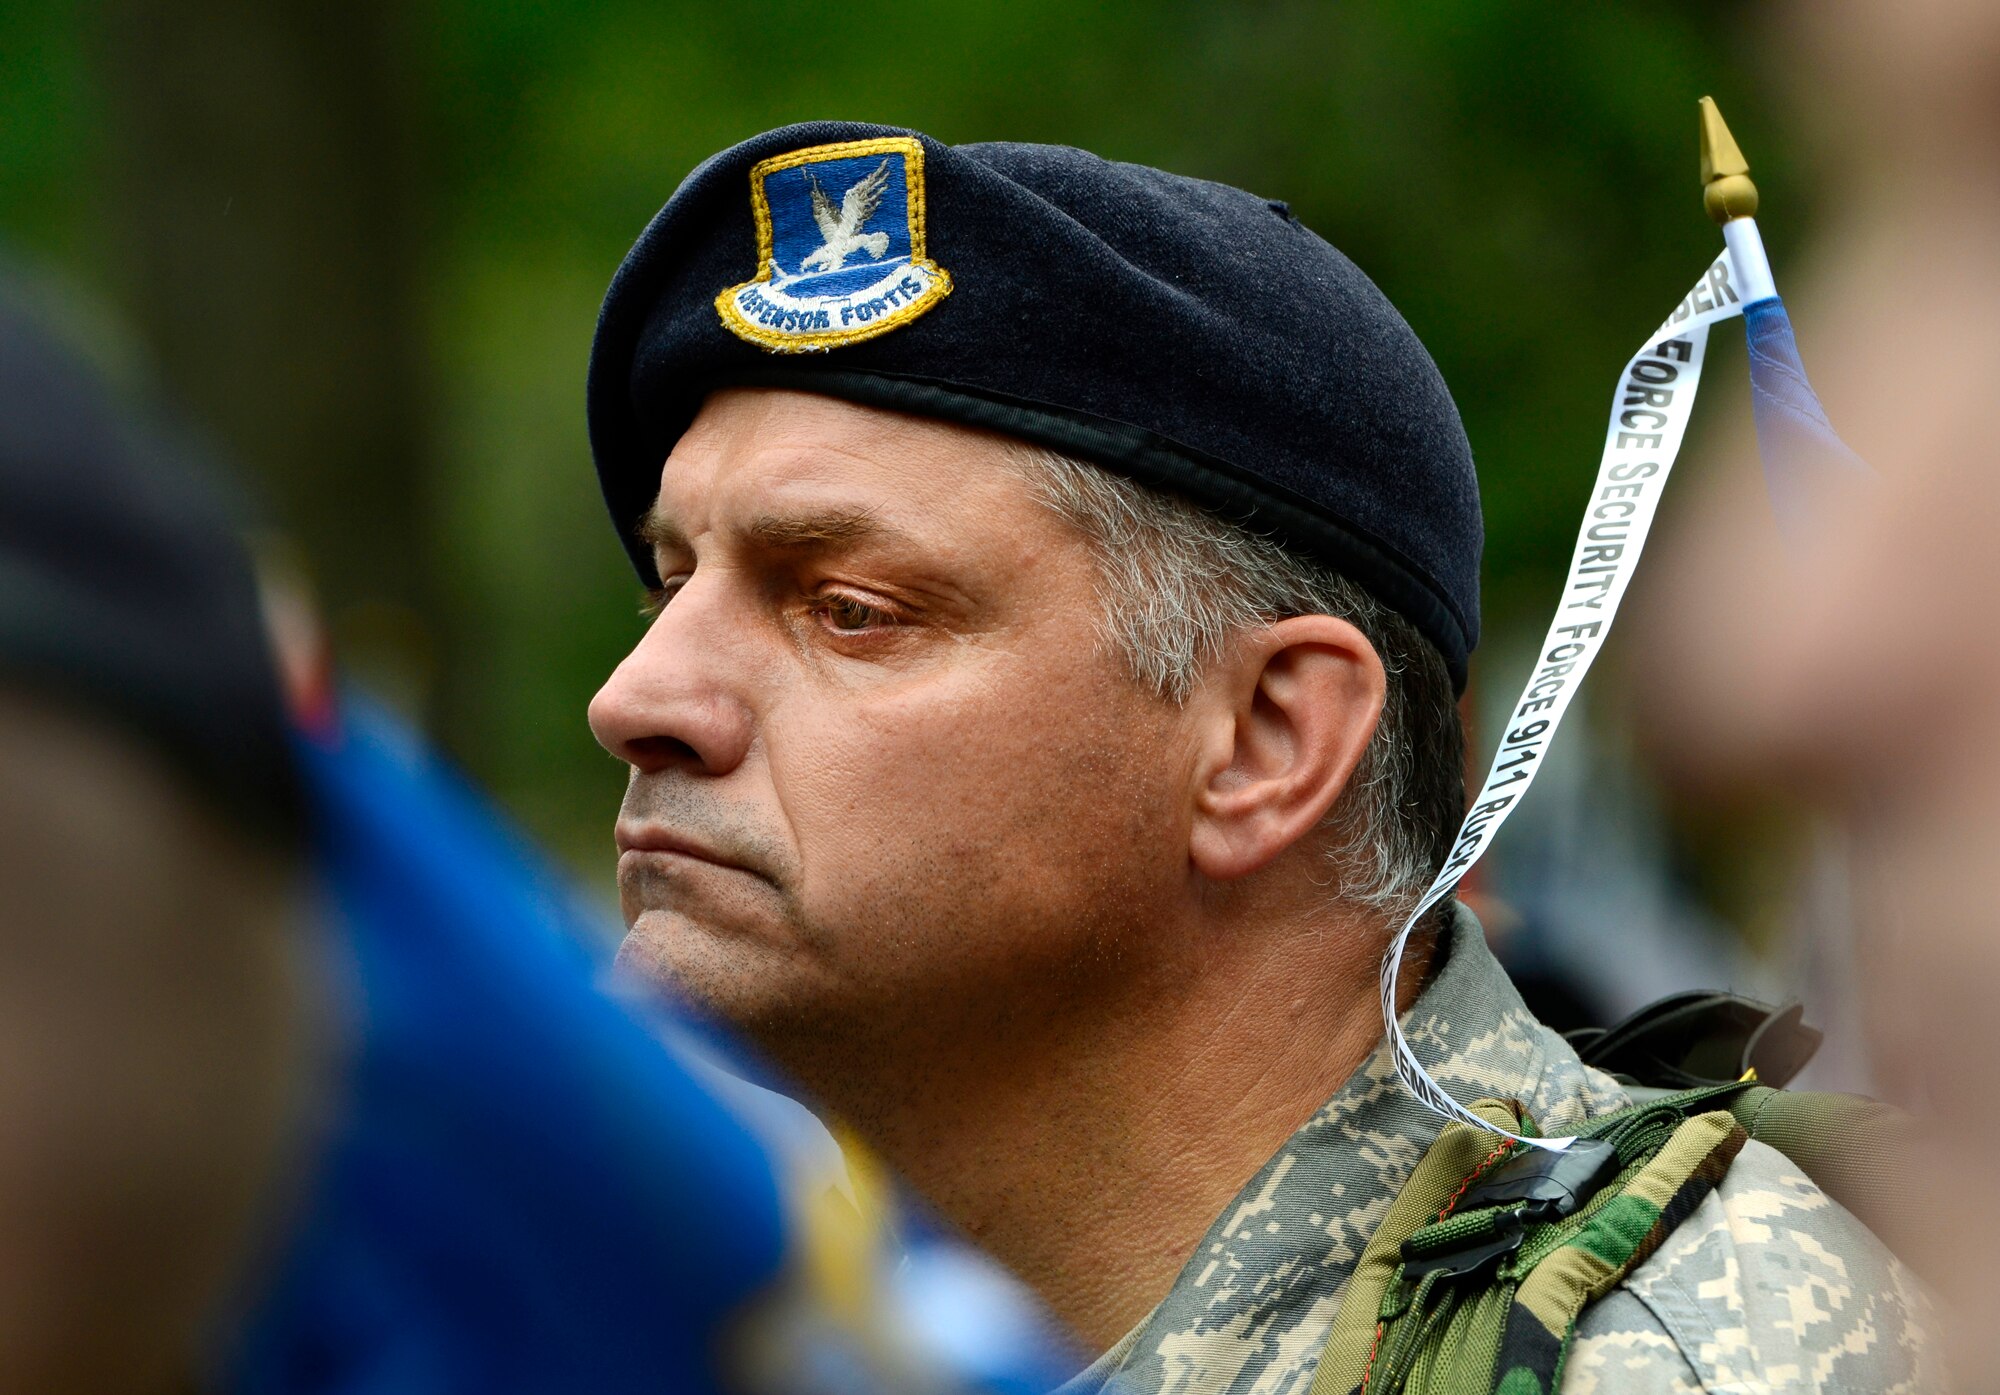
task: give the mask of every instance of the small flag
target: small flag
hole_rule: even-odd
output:
[[[1837,435],[1807,377],[1785,305],[1778,295],[1755,218],[1759,198],[1748,165],[1712,98],[1700,99],[1702,176],[1705,209],[1722,226],[1744,302],[1755,423],[1769,497],[1780,532],[1795,545],[1806,533],[1810,516],[1829,490],[1872,476],[1866,465]]]
[[[1790,320],[1782,299],[1774,295],[1745,307],[1756,432],[1770,500],[1780,531],[1791,544],[1800,542],[1809,528],[1808,520],[1827,491],[1846,481],[1873,477],[1869,467],[1844,443],[1833,428],[1803,368]]]

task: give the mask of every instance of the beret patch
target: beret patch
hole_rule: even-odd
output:
[[[819,145],[763,160],[750,170],[751,198],[757,233],[758,270],[755,279],[724,290],[714,301],[724,326],[737,336],[777,353],[823,350],[881,335],[921,315],[951,291],[950,276],[926,256],[922,145],[910,137],[892,137]]]

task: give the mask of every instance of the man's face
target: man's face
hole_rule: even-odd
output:
[[[1138,932],[1187,887],[1192,740],[1180,710],[1143,691],[1099,640],[1095,569],[1086,543],[1033,497],[996,436],[798,393],[742,389],[712,396],[666,463],[649,529],[663,586],[656,619],[590,706],[595,735],[632,770],[617,829],[626,970],[680,990],[744,1027],[796,1067],[809,1042],[931,1038],[945,1047],[1035,1024],[1101,997]]]

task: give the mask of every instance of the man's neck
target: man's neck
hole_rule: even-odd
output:
[[[1381,1038],[1375,968],[1386,931],[1377,923],[1330,923],[1323,915],[1314,922],[1184,926],[1180,951],[1151,958],[1152,970],[1113,1006],[1007,1043],[1007,1050],[913,1093],[852,1076],[825,1092],[887,1159],[944,1214],[1031,1284],[1086,1343],[1101,1349],[1114,1343],[1162,1297],[1215,1217],[1244,1184],[1370,1054]],[[1423,953],[1415,945],[1405,981],[1411,997],[1424,977]]]

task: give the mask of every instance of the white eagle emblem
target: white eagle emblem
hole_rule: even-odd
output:
[[[880,206],[890,171],[890,160],[884,159],[877,168],[847,190],[837,213],[817,178],[807,171],[813,216],[825,243],[805,256],[800,263],[800,272],[841,270],[850,255],[860,250],[876,261],[887,255],[891,238],[884,232],[863,233],[859,231]]]

